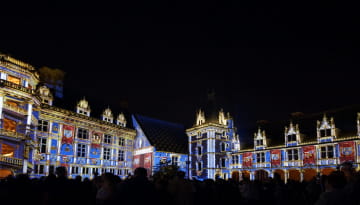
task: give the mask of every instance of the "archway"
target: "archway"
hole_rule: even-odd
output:
[[[239,181],[240,180],[240,176],[239,171],[233,171],[231,175],[231,178],[235,181]]]
[[[309,181],[313,180],[314,177],[316,177],[317,173],[316,169],[312,169],[311,168],[307,169],[304,169],[303,172],[303,180],[305,181]]]
[[[276,177],[277,174],[283,182],[285,179],[285,172],[284,171],[280,169],[276,169],[274,172],[274,180]]]
[[[298,183],[301,179],[300,175],[300,171],[295,169],[292,169],[288,170],[289,174],[289,178],[288,178],[289,180],[298,181]]]
[[[322,175],[330,175],[333,171],[337,171],[336,170],[335,168],[328,167],[330,168],[323,168],[321,171]]]
[[[3,178],[4,178],[10,175],[13,175],[13,172],[11,170],[5,169],[0,169],[0,179]]]
[[[241,172],[242,176],[242,179],[245,180],[250,180],[250,171],[245,170]]]
[[[255,171],[255,180],[263,181],[267,179],[268,179],[268,172],[264,170],[259,170]]]

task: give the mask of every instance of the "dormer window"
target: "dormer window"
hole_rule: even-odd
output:
[[[261,139],[257,140],[256,141],[256,146],[262,146],[263,144],[263,140]]]
[[[113,115],[111,110],[109,109],[111,108],[106,108],[108,109],[105,109],[102,115],[102,117],[104,121],[112,123],[113,121]]]
[[[331,136],[331,129],[324,129],[320,130],[320,137],[327,137]]]
[[[296,141],[296,134],[289,134],[287,137],[287,141],[290,142]]]
[[[78,102],[77,107],[77,113],[82,114],[88,116],[90,116],[90,107],[88,103],[85,99],[84,97],[83,99]]]

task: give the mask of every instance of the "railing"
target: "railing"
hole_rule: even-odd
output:
[[[27,115],[27,111],[26,110],[21,108],[17,106],[12,105],[5,103],[3,104],[4,108],[5,108],[12,111],[19,113],[23,115]]]
[[[33,94],[33,90],[25,87],[21,85],[16,84],[9,81],[3,80],[5,79],[0,79],[0,87],[4,87],[4,86],[15,89],[25,92],[29,94]]]
[[[23,164],[23,160],[18,158],[8,157],[1,155],[0,156],[0,162],[9,164],[14,165],[22,166]]]
[[[13,131],[6,130],[2,128],[0,128],[0,135],[4,135],[10,137],[16,138],[19,139],[24,139],[22,140],[26,139],[25,134],[20,133],[16,132],[11,132]]]

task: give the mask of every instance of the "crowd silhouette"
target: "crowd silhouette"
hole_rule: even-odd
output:
[[[288,180],[286,184],[281,180],[279,174],[262,181],[245,179],[240,181],[218,179],[214,180],[208,179],[203,181],[186,179],[183,171],[177,171],[175,175],[157,174],[149,179],[145,168],[136,168],[133,176],[123,179],[110,173],[105,173],[92,179],[78,177],[69,180],[65,167],[57,167],[55,173],[42,178],[30,178],[25,174],[10,176],[0,180],[0,199],[3,204],[13,204],[28,203],[42,205],[70,205],[74,204],[105,205],[119,204],[128,205],[140,204],[179,205],[203,205],[237,204],[250,205],[256,204],[277,205],[330,205],[335,204],[360,205],[360,174],[355,171],[351,163],[345,163],[329,175],[323,175],[319,178],[314,177],[313,181],[301,182]]]

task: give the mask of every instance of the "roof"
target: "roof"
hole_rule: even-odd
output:
[[[177,153],[188,154],[188,137],[186,134],[184,126],[180,124],[164,121],[136,114],[135,113],[134,117],[140,126],[145,135],[149,141],[151,145],[155,147],[157,151],[173,152]]]
[[[357,113],[360,112],[360,104],[357,104],[348,106],[335,109],[322,111],[317,113],[305,114],[285,120],[269,122],[265,122],[258,126],[255,126],[246,130],[247,136],[241,136],[241,149],[247,149],[255,147],[253,144],[254,142],[253,138],[255,133],[259,127],[265,131],[266,136],[269,147],[273,146],[284,145],[285,143],[285,126],[289,128],[290,121],[292,121],[294,125],[297,124],[299,125],[299,130],[302,137],[302,142],[306,142],[313,141],[317,140],[317,135],[316,131],[317,121],[322,121],[324,113],[326,115],[328,120],[332,117],[334,120],[335,126],[338,132],[337,137],[340,138],[344,137],[357,136]]]

